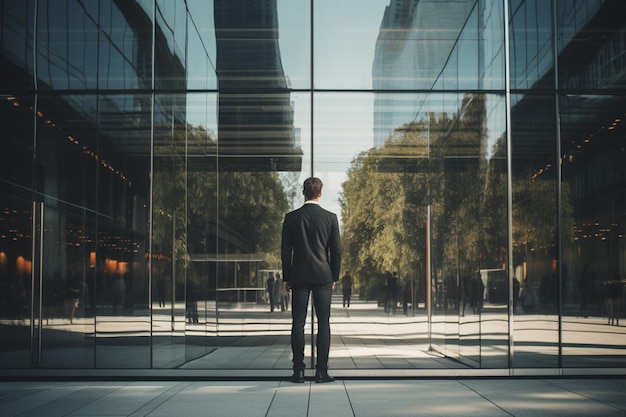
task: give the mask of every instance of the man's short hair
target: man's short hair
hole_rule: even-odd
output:
[[[306,200],[316,199],[321,193],[323,185],[322,181],[316,177],[310,177],[305,180],[303,186],[303,192]]]

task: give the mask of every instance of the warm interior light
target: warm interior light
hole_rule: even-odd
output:
[[[22,256],[18,256],[16,259],[16,269],[18,273],[24,273],[25,271],[25,258]]]
[[[8,264],[8,258],[5,252],[0,252],[0,271],[5,272],[6,269]]]
[[[105,259],[105,268],[106,272],[111,273],[115,273],[118,269],[118,261],[113,259],[107,259],[109,258]]]

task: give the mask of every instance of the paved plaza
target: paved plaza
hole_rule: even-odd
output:
[[[197,416],[236,417],[343,417],[445,416],[516,417],[576,416],[621,417],[626,415],[626,379],[545,379],[473,378],[462,379],[338,380],[330,384],[294,384],[284,381],[94,381],[0,382],[0,416],[5,417],[52,417],[56,416],[87,417],[105,416],[112,417],[193,417]]]
[[[307,369],[305,384],[290,384],[289,312],[270,312],[258,307],[242,306],[222,311],[220,315],[220,339],[227,341],[195,359],[171,369],[132,369],[125,366],[137,360],[130,346],[111,346],[109,352],[119,349],[117,367],[110,369],[57,369],[3,370],[0,380],[0,416],[74,417],[119,416],[182,417],[205,416],[269,417],[288,416],[352,416],[357,417],[380,416],[626,416],[626,378],[622,375],[599,377],[585,374],[585,368],[574,368],[562,373],[545,368],[538,373],[516,369],[513,376],[508,368],[473,368],[466,363],[446,357],[429,348],[428,325],[423,308],[414,314],[386,314],[374,303],[356,302],[348,309],[335,302],[333,309],[333,341],[331,355],[331,374],[338,379],[329,385],[313,383],[313,369]],[[593,360],[595,346],[584,342],[596,331],[609,343],[601,347],[604,354],[620,359],[625,345],[624,326],[607,326],[603,317],[565,317],[563,327],[569,343],[565,345],[573,358]],[[516,315],[517,355],[528,354],[528,364],[540,366],[554,349],[549,339],[537,340],[538,327],[547,335],[555,324],[550,315]],[[486,310],[482,318],[482,332],[501,329],[504,316]],[[48,325],[61,332],[79,334],[82,326],[53,321]],[[130,332],[137,321],[122,317],[111,317],[121,331]],[[497,356],[500,346],[498,341],[494,346],[484,345],[488,356]],[[462,319],[470,327],[479,321],[470,314]],[[58,356],[73,355],[72,349],[58,349]],[[68,363],[65,356],[59,363]]]

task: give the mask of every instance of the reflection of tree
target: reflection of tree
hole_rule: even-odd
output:
[[[155,166],[153,180],[153,253],[173,255],[178,275],[189,263],[190,253],[201,254],[266,253],[266,267],[279,267],[280,232],[282,219],[289,207],[286,185],[277,172],[270,171],[258,172],[217,171],[214,138],[202,127],[187,126],[186,136],[176,134],[171,144],[155,148]]]
[[[171,127],[165,125],[155,128],[155,139],[152,176],[152,216],[147,219],[151,227],[151,246],[153,286],[160,300],[165,295],[172,303],[182,299],[184,292],[176,290],[184,284],[184,272],[189,262],[189,254],[187,248],[187,231],[185,219],[186,208],[185,203],[186,185],[185,164],[185,148],[184,133],[177,128],[172,135]]]
[[[353,162],[343,189],[342,206],[346,266],[361,280],[361,284],[374,291],[379,284],[375,277],[387,270],[400,270],[404,277],[423,277],[425,260],[425,226],[427,207],[432,206],[431,228],[436,274],[445,274],[446,268],[452,268],[455,273],[475,271],[477,267],[500,267],[506,263],[506,165],[504,140],[498,141],[487,159],[485,96],[469,93],[462,101],[459,115],[429,114],[428,119],[399,127],[382,149],[373,149],[358,156]]]
[[[570,200],[570,191],[569,184],[564,181],[561,185],[561,200],[559,208],[557,196],[556,179],[549,176],[545,178],[528,176],[530,177],[513,177],[513,253],[515,267],[525,261],[530,253],[539,253],[552,256],[553,260],[558,258],[557,247],[558,227],[557,216],[561,217],[561,241],[565,249],[569,248],[574,242],[573,209]],[[548,265],[545,270],[551,269],[552,265]]]
[[[381,273],[385,271],[399,271],[405,277],[417,277],[424,265],[424,246],[425,208],[428,204],[428,144],[423,123],[403,127],[397,131],[393,140],[388,141],[383,148],[362,153],[352,162],[347,181],[343,184],[342,205],[344,256],[347,270],[352,271],[362,287],[367,288],[367,297],[373,297],[382,284]]]

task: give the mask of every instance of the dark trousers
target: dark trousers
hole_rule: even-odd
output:
[[[343,290],[343,307],[347,306],[346,305],[346,303],[348,307],[350,306],[351,294],[351,290]]]
[[[316,341],[317,359],[316,370],[321,371],[327,371],[330,346],[330,338],[331,334],[329,321],[332,290],[332,284],[322,286],[302,285],[293,286],[292,291],[292,319],[291,342],[293,358],[293,371],[303,371],[306,367],[304,361],[304,357],[305,339],[304,330],[307,314],[309,294],[312,294],[318,325],[318,331]]]

